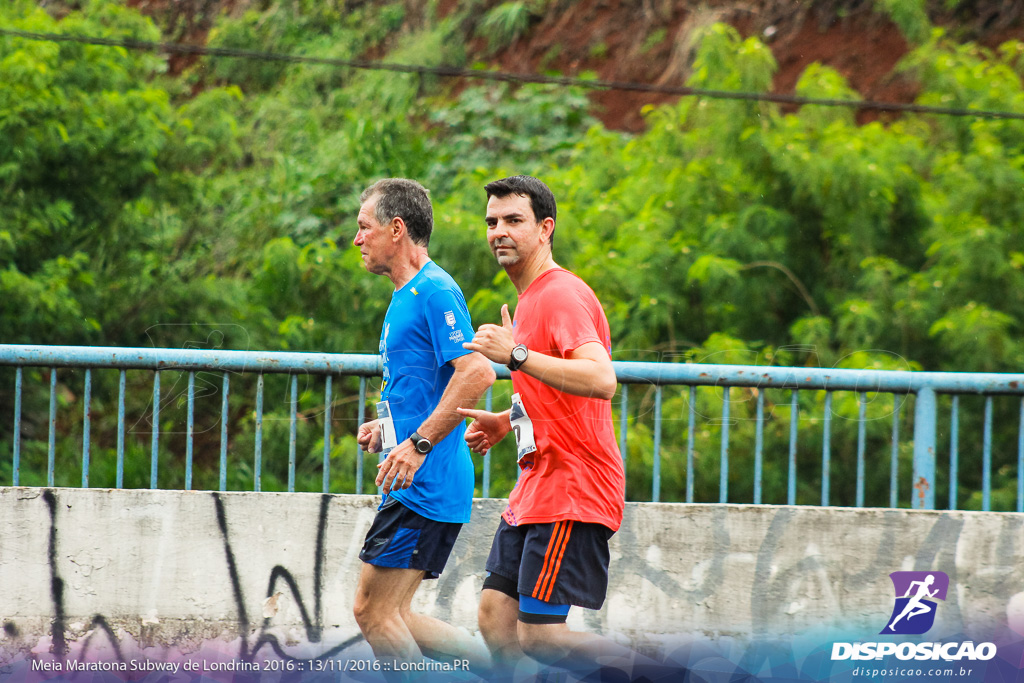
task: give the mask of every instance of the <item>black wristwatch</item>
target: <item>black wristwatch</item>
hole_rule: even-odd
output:
[[[409,437],[418,453],[425,455],[431,451],[433,446],[430,440],[420,435],[416,432],[412,432],[414,433]]]
[[[510,362],[506,365],[510,371],[516,371],[526,362],[528,355],[528,349],[524,344],[520,344],[512,348]]]

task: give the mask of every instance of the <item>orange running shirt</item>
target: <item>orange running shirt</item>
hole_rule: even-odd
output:
[[[512,372],[513,386],[532,425],[536,450],[520,457],[521,476],[510,495],[504,519],[512,525],[572,520],[602,524],[616,532],[621,524],[624,505],[624,469],[615,436],[609,400],[577,396],[559,391],[522,372]],[[610,330],[606,317],[596,296],[586,283],[571,272],[558,268],[543,272],[519,298],[513,321],[515,342],[526,345],[530,352],[564,358],[586,342],[599,342],[610,352]],[[512,420],[518,417],[514,406]]]

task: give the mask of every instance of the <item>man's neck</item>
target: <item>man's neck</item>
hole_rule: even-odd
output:
[[[517,294],[521,296],[540,275],[549,270],[560,267],[554,261],[550,252],[543,252],[539,257],[533,261],[520,264],[515,264],[520,267],[505,268],[510,279],[517,290]]]
[[[391,271],[386,274],[392,281],[395,287],[396,291],[405,286],[430,260],[426,248],[417,246],[403,254],[393,262]]]

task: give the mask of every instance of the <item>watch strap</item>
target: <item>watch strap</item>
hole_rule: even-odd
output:
[[[417,432],[413,432],[411,436],[409,437],[417,451],[425,455],[431,451],[434,445],[427,439]],[[426,442],[428,446],[427,450],[420,450],[420,442]]]
[[[517,371],[526,361],[528,357],[528,348],[523,344],[518,344],[513,349],[510,355],[510,361],[506,367],[511,371]],[[520,360],[516,360],[516,351],[521,349],[525,356]]]

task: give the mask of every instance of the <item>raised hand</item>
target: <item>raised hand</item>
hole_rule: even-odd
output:
[[[486,324],[480,326],[472,341],[463,344],[464,348],[474,351],[478,351],[492,362],[507,365],[511,359],[511,351],[516,344],[513,338],[513,327],[507,304],[503,304],[501,310],[502,325]]]

